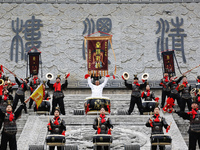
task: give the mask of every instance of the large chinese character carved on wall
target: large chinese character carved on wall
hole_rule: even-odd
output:
[[[167,20],[163,20],[161,17],[160,20],[156,22],[158,24],[158,28],[156,32],[156,34],[160,33],[161,35],[158,37],[157,42],[157,57],[160,62],[160,52],[167,51],[170,49],[177,51],[181,51],[182,53],[182,58],[184,63],[186,63],[186,60],[184,50],[184,37],[188,36],[186,35],[188,34],[184,34],[184,29],[181,28],[181,27],[183,24],[184,23],[182,17],[180,20],[177,16],[176,19],[176,20],[171,19],[171,25],[173,26],[170,30],[170,24]],[[172,48],[169,48],[169,37],[171,38],[172,44]]]
[[[39,40],[41,36],[40,27],[42,27],[41,20],[39,19],[35,19],[35,16],[32,16],[32,18],[27,20],[24,25],[22,19],[20,24],[19,19],[18,17],[16,21],[13,20],[12,21],[12,29],[16,34],[13,38],[11,43],[10,56],[10,60],[12,61],[15,53],[15,62],[17,63],[18,61],[18,55],[21,54],[21,59],[22,61],[25,57],[25,60],[27,60],[27,54],[34,46],[36,50],[38,48],[39,48],[41,44],[41,40],[40,42]],[[24,48],[23,41],[19,34],[22,30],[23,30],[24,36],[27,41],[25,45],[25,51],[24,53]],[[19,50],[19,46],[21,46],[21,51],[19,54],[18,48]],[[16,26],[14,25],[15,23],[16,22]],[[22,29],[24,28],[24,30]],[[16,44],[15,42],[16,40]],[[14,51],[15,48],[15,52]]]

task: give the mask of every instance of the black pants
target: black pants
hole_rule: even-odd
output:
[[[1,148],[0,149],[3,150],[7,150],[7,142],[9,142],[9,146],[10,150],[17,150],[16,137],[15,133],[14,135],[11,135],[4,132],[2,132],[1,143]]]
[[[185,111],[185,108],[187,102],[187,104],[188,110],[191,111],[193,109],[191,108],[192,100],[190,99],[186,99],[182,98],[181,101],[181,107],[180,111]]]
[[[151,146],[151,150],[157,150],[157,145],[153,145],[155,146]],[[164,150],[165,148],[165,146],[158,146],[159,148],[159,150]]]
[[[198,140],[199,150],[200,148],[200,133],[190,132],[189,133],[189,150],[196,150],[196,144]]]
[[[29,108],[30,110],[33,104],[33,101],[35,101],[31,98],[30,97],[29,104]]]
[[[180,107],[181,108],[182,107],[181,104],[181,98],[179,93],[176,94],[172,93],[171,92],[170,97],[174,99],[174,103],[176,98],[179,108]]]
[[[162,109],[165,105],[166,96],[169,97],[170,95],[170,91],[166,91],[162,90],[162,98],[161,107]]]
[[[18,103],[18,102],[20,98],[21,103],[23,103],[25,107],[24,108],[25,113],[27,113],[27,109],[26,105],[24,101],[25,101],[25,99],[24,95],[21,95],[15,94],[15,97],[13,102],[13,106],[12,109],[13,107],[13,112],[14,112]]]
[[[133,111],[135,104],[136,103],[138,108],[141,115],[143,115],[142,105],[141,98],[142,97],[137,97],[131,96],[130,106],[128,112],[129,116]]]
[[[52,105],[52,111],[51,115],[55,114],[54,113],[54,111],[57,106],[57,104],[58,104],[60,108],[61,114],[65,115],[65,111],[64,106],[63,98],[59,98],[55,99],[53,96]]]

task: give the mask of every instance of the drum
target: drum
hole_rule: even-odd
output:
[[[36,111],[38,113],[43,113],[50,112],[50,102],[47,100],[43,100],[39,107],[38,106],[38,110],[35,103],[34,107],[34,111]]]
[[[156,105],[156,102],[154,101],[143,101],[142,104],[143,108],[143,112],[153,112]]]
[[[94,135],[93,138],[93,144],[99,146],[109,146],[112,142],[112,136],[107,134],[96,134],[98,135]]]
[[[65,144],[65,136],[63,135],[51,134],[53,135],[47,135],[46,140],[47,145],[52,146],[64,146]]]
[[[172,140],[170,136],[162,134],[155,134],[151,136],[151,144],[154,145],[171,145]]]
[[[101,113],[99,112],[101,107],[104,107],[106,112],[105,113],[105,114],[109,114],[108,105],[110,110],[111,110],[110,99],[107,97],[95,98],[89,97],[85,99],[85,112],[87,109],[89,103],[89,109],[87,113],[89,115],[95,115]]]

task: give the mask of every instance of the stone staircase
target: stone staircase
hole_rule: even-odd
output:
[[[130,94],[106,94],[103,96],[111,98],[111,112],[112,112],[109,116],[111,119],[114,126],[113,137],[114,139],[111,148],[116,149],[122,150],[125,144],[132,144],[136,143],[141,145],[141,150],[146,150],[150,149],[150,143],[149,139],[150,135],[150,129],[144,126],[149,117],[148,115],[139,115],[138,110],[136,106],[132,115],[117,115],[117,110],[128,110],[130,101]],[[84,109],[84,102],[86,97],[90,96],[90,94],[65,94],[64,102],[65,104],[66,115],[61,117],[65,120],[68,131],[69,130],[66,134],[66,144],[78,144],[80,150],[92,149],[93,144],[91,139],[95,132],[92,127],[93,121],[96,115],[92,116],[80,115],[77,116],[73,114],[74,109]],[[47,116],[38,116],[32,111],[34,110],[29,110],[29,116],[23,113],[22,118],[17,121],[19,129],[18,136],[21,135],[18,140],[18,149],[21,150],[28,149],[28,145],[45,145],[45,139],[47,132],[46,126],[48,118]],[[183,139],[180,144],[182,137],[171,114],[164,114],[168,122],[172,122],[172,127],[169,133],[172,139],[179,139],[177,145],[177,141],[173,140],[172,149],[176,150],[180,149],[181,150],[188,149]],[[182,133],[186,132],[183,127],[184,123],[181,127],[181,122],[177,125],[184,131]],[[177,120],[180,119],[176,116]],[[20,131],[23,130],[20,135]]]

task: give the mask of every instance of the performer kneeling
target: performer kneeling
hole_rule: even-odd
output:
[[[160,134],[164,134],[163,131],[163,127],[168,130],[166,131],[169,132],[167,131],[171,128],[170,127],[165,120],[165,118],[164,118],[159,115],[160,111],[160,108],[156,107],[154,110],[154,115],[151,117],[149,119],[146,124],[147,127],[151,127],[152,129],[152,134],[150,135]],[[152,149],[150,150],[155,150],[157,149],[157,145],[152,145],[151,147]],[[159,146],[160,150],[164,150],[165,146],[164,145],[160,146],[162,145]],[[152,136],[151,137],[152,139]]]
[[[6,109],[6,113],[4,113],[0,110],[1,117],[2,115],[4,120],[3,132],[2,130],[1,145],[1,150],[7,150],[7,142],[9,142],[9,146],[10,150],[17,150],[16,135],[17,131],[16,120],[20,117],[22,110],[23,108],[24,110],[25,104],[26,103],[28,102],[26,100],[14,113],[12,112],[13,110],[11,105],[9,104]]]
[[[50,131],[50,134],[55,134],[62,135],[66,136],[65,135],[66,128],[65,121],[59,117],[60,113],[60,110],[57,108],[55,108],[54,114],[54,118],[52,118],[48,124],[47,129],[48,127],[48,131]],[[55,148],[55,146],[49,146],[49,148],[50,150],[54,150]],[[57,146],[57,150],[61,150],[61,146]]]
[[[192,109],[192,111],[186,113],[184,112],[177,112],[178,115],[184,119],[189,120],[190,120],[190,125],[188,133],[189,133],[189,150],[196,150],[196,144],[198,140],[199,150],[200,148],[200,111],[198,109],[198,103],[199,102],[193,101],[191,105]]]
[[[93,127],[96,131],[97,129],[97,134],[110,134],[111,136],[111,131],[113,128],[113,124],[112,126],[110,118],[107,118],[105,115],[105,108],[102,107],[100,110],[100,114],[99,118],[95,118],[93,125]],[[97,150],[102,150],[102,146],[97,146]],[[109,148],[109,146],[104,146],[104,150],[108,150]]]

